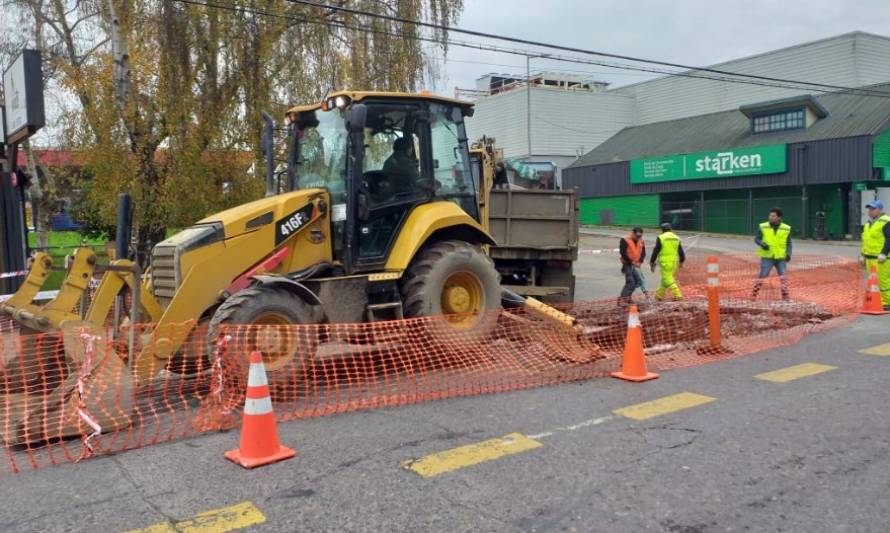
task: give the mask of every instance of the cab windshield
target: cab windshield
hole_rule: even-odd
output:
[[[348,134],[345,127],[343,112],[337,109],[325,112],[321,110],[301,114],[302,127],[297,128],[299,152],[297,156],[295,168],[295,189],[325,188],[329,191],[335,204],[345,201],[346,187],[346,168],[348,141]]]

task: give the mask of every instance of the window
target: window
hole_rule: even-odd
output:
[[[478,210],[476,194],[478,186],[473,180],[473,176],[469,169],[469,162],[464,160],[464,153],[460,145],[466,142],[463,126],[462,117],[455,117],[449,108],[436,104],[430,104],[431,117],[430,132],[434,174],[436,186],[434,195],[436,199],[453,201],[472,217],[478,219]]]
[[[299,139],[300,159],[296,169],[297,177],[297,189],[327,188],[332,195],[333,201],[337,204],[345,201],[346,185],[346,156],[348,143],[342,110],[324,111],[313,112],[318,124],[301,129],[298,133]]]
[[[761,133],[805,128],[806,124],[805,109],[800,109],[788,110],[776,112],[763,113],[752,117],[752,131],[755,133]]]

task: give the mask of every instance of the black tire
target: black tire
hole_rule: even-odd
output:
[[[213,352],[221,326],[227,324],[270,324],[269,329],[257,328],[250,328],[249,335],[234,340],[239,351],[249,351],[258,350],[263,353],[264,364],[267,372],[275,372],[292,365],[296,365],[295,373],[302,374],[311,362],[318,344],[317,335],[311,333],[298,337],[291,334],[293,330],[282,326],[294,324],[310,324],[318,322],[315,309],[299,297],[281,288],[260,286],[247,288],[228,298],[216,311],[210,321],[208,328],[208,351]]]
[[[436,322],[435,330],[446,335],[455,332],[469,333],[480,336],[489,334],[496,325],[501,304],[500,277],[491,259],[479,247],[463,241],[442,241],[434,244],[421,251],[414,259],[403,277],[400,286],[405,317],[426,317],[446,315],[454,312],[447,304],[445,295],[454,279],[459,278],[477,287],[479,293],[471,298],[471,307],[477,308],[482,312],[466,314]],[[473,300],[478,295],[479,301]]]

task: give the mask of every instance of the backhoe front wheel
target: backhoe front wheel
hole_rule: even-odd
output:
[[[445,315],[435,328],[439,333],[464,332],[476,336],[484,336],[491,332],[496,324],[501,303],[500,278],[492,260],[478,247],[463,241],[444,241],[429,246],[417,255],[402,280],[401,290],[405,315],[409,317],[425,317]]]
[[[307,331],[303,334],[285,326],[296,324],[310,324],[316,322],[314,308],[297,296],[281,288],[259,286],[245,289],[228,298],[215,312],[210,322],[208,330],[209,345],[213,347],[222,325],[251,325],[247,328],[239,328],[235,346],[236,350],[261,351],[266,372],[274,372],[293,364],[297,365],[296,373],[301,373],[304,366],[309,364],[318,342],[313,331]]]

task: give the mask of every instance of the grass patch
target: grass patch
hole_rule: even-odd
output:
[[[82,244],[93,246],[101,246],[105,243],[105,239],[85,239],[79,232],[71,231],[60,231],[56,232],[50,231],[48,235],[48,252],[51,256],[55,267],[64,267],[64,256],[72,254],[76,248]],[[54,290],[61,287],[66,272],[55,271],[50,273],[42,290]],[[29,231],[28,235],[29,247],[36,249],[38,242],[37,234]],[[100,262],[104,262],[102,259],[105,255],[103,250],[97,249],[97,253],[100,257]]]

